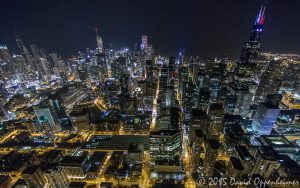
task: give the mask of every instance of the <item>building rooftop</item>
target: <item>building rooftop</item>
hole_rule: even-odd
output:
[[[130,144],[133,143],[139,143],[144,145],[145,150],[149,150],[149,136],[147,135],[112,135],[93,135],[86,144],[83,145],[83,148],[94,148],[106,150],[127,150]]]
[[[47,172],[52,173],[50,172],[55,171],[59,170],[59,163],[47,163],[46,165],[42,167],[42,171],[45,172]]]
[[[213,149],[219,149],[220,145],[219,141],[213,139],[209,139],[211,140],[208,140],[209,146]]]
[[[85,182],[72,182],[69,184],[69,188],[83,188],[88,184]]]
[[[23,172],[23,174],[32,174],[36,172],[38,170],[39,166],[37,165],[33,165],[35,166],[30,166],[26,168]]]
[[[278,109],[280,108],[272,103],[268,102],[262,102],[264,103],[259,103],[269,109]]]
[[[62,160],[60,161],[59,166],[81,166],[87,158],[85,157],[87,156],[64,156]]]
[[[287,155],[280,155],[280,156],[282,160],[282,162],[281,163],[285,170],[285,173],[287,173],[288,177],[299,177],[300,171],[300,167],[299,163],[298,163],[292,159]]]
[[[233,166],[236,170],[243,171],[244,169],[244,168],[240,160],[241,159],[239,159],[235,157],[230,157],[230,160]]]
[[[203,137],[204,135],[201,129],[195,129],[195,135],[198,137]]]
[[[44,153],[44,154],[40,156],[42,158],[48,160],[46,161],[51,161],[57,158],[62,152],[62,150],[51,150]]]
[[[138,152],[142,152],[143,150],[143,145],[135,143],[131,143],[129,146],[128,151],[130,153]]]
[[[282,146],[289,146],[294,145],[283,136],[281,135],[261,135],[258,139],[261,144],[261,145],[266,146],[272,146],[276,147],[277,145],[277,147]]]
[[[274,151],[274,149],[270,146],[262,146],[260,147],[260,151],[261,153],[263,158],[267,160],[273,161],[277,161],[280,160],[280,157],[276,151]]]
[[[247,160],[245,161],[251,160],[255,160],[254,158],[249,152],[247,148],[248,147],[246,147],[242,145],[239,145],[234,147],[238,155],[241,160]]]
[[[150,132],[150,136],[172,136],[179,133],[179,131],[177,130],[162,130],[158,131],[152,131]]]
[[[207,116],[206,112],[200,109],[195,108],[193,109],[192,110],[191,117],[194,118],[199,118],[206,117]]]

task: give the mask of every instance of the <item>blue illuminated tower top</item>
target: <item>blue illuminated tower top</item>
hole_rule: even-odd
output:
[[[261,34],[263,30],[264,20],[265,22],[266,10],[266,5],[267,1],[264,1],[263,5],[261,7],[254,24],[252,27],[252,29],[250,37],[250,41],[248,42],[259,42]]]

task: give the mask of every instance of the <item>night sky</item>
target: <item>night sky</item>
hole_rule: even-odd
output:
[[[221,56],[225,54],[235,58],[239,56],[243,42],[248,40],[250,31],[263,0],[142,0],[16,0],[0,0],[0,44],[7,44],[13,53],[17,51],[14,36],[15,27],[27,46],[34,43],[50,52],[56,52],[64,56],[76,54],[78,50],[84,51],[86,47],[95,48],[96,44],[94,27],[98,26],[106,48],[111,42],[115,48],[119,48],[124,46],[132,47],[134,43],[140,43],[140,36],[144,34],[148,35],[149,43],[153,44],[157,54],[168,55],[175,55],[181,49],[185,49],[188,54],[209,57]],[[286,53],[300,53],[300,0],[269,0],[267,8],[267,15],[262,40],[262,51],[266,51]]]

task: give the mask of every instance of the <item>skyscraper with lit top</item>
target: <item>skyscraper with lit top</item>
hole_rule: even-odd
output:
[[[268,1],[264,1],[262,6],[261,7],[251,31],[249,40],[243,44],[240,60],[237,65],[237,69],[236,74],[239,80],[250,81],[253,76],[254,69],[256,65],[256,60],[259,52],[261,35],[262,35],[266,12],[266,2]]]
[[[256,59],[260,48],[260,43],[261,35],[263,31],[263,27],[265,19],[266,1],[264,1],[263,5],[262,5],[258,15],[252,28],[249,40],[248,42],[244,43],[241,54],[240,61],[243,64],[255,64]]]
[[[95,28],[96,36],[97,45],[99,53],[102,54],[104,51],[102,37],[101,38],[98,34],[98,30],[99,29]]]

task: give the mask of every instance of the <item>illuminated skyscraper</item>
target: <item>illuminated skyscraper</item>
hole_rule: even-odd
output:
[[[263,26],[265,18],[266,2],[265,0],[258,14],[254,24],[251,31],[250,37],[248,42],[244,43],[241,54],[240,60],[237,65],[235,75],[235,82],[239,88],[243,87],[247,90],[249,90],[251,85],[255,85],[254,88],[256,88],[256,84],[253,83],[254,73],[254,72],[256,65],[256,61],[260,47],[260,41],[261,35],[263,31]],[[254,94],[255,91],[251,92]]]
[[[45,186],[46,182],[46,180],[43,175],[41,171],[39,166],[31,166],[29,167],[28,167],[23,171],[22,176],[24,180],[29,187],[42,188]]]
[[[263,5],[262,5],[258,15],[253,26],[252,25],[252,30],[251,32],[249,41],[245,43],[244,44],[243,46],[241,55],[240,60],[242,64],[255,64],[256,62],[255,63],[260,47],[260,40],[263,29],[263,26],[265,19],[266,1],[264,1]]]
[[[211,177],[213,173],[215,165],[216,160],[219,152],[220,146],[220,145],[219,141],[212,139],[210,139],[206,144],[206,149],[204,162],[203,164],[204,168],[204,172],[207,177]]]
[[[99,29],[95,28],[96,34],[96,38],[98,50],[101,55],[104,51],[102,37],[101,38],[98,34],[98,30]]]
[[[175,68],[176,58],[174,56],[170,56],[169,59],[169,67],[170,73],[171,75],[169,76],[174,77],[175,75],[174,76],[175,72]]]
[[[145,35],[143,35],[142,38],[141,48],[142,50],[147,48],[148,46],[148,37]]]
[[[44,79],[49,80],[51,76],[50,68],[49,61],[48,63],[47,59],[43,58],[39,58],[39,62],[40,66],[39,65],[39,70],[43,73]]]
[[[153,72],[153,61],[151,60],[147,60],[146,63],[146,76],[147,82],[152,83],[153,83],[154,79]]]
[[[20,51],[25,58],[27,62],[28,61],[30,64],[31,58],[32,58],[30,53],[28,49],[27,49],[19,35],[15,34],[15,38],[16,38],[17,45]]]
[[[68,179],[65,173],[62,168],[58,166],[58,163],[50,163],[46,165],[43,170],[43,173],[48,182],[52,188],[68,187],[69,183]]]
[[[240,91],[238,94],[238,95],[234,112],[235,115],[240,115],[245,118],[248,116],[250,107],[251,106],[251,102],[253,97],[253,94],[247,91]]]
[[[251,174],[258,174],[262,176],[266,179],[270,178],[270,177],[280,166],[280,155],[270,146],[264,146],[260,147],[255,157],[256,158],[254,168],[253,166]]]
[[[182,150],[181,145],[182,145],[180,132],[177,130],[162,130],[160,131],[154,131],[150,132],[149,143],[150,141],[150,147],[149,151],[150,155],[150,163],[151,167],[150,178],[157,179],[173,179],[182,180],[183,176],[182,174],[181,161],[181,152]]]
[[[56,113],[52,106],[35,106],[34,109],[34,111],[36,115],[41,126],[45,132],[49,137],[53,139],[54,137],[54,133],[61,131],[61,127]]]
[[[282,82],[282,78],[283,78],[285,72],[281,70],[283,70],[282,63],[279,61],[272,60],[267,66],[266,71],[262,74],[260,82],[258,87],[256,91],[256,101],[260,101],[264,99],[268,94],[272,94],[277,92]]]
[[[257,131],[259,135],[268,135],[271,133],[272,129],[275,124],[278,114],[279,116],[280,109],[276,106],[270,103],[260,103],[258,107],[252,123],[253,129]]]

